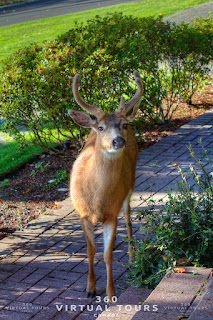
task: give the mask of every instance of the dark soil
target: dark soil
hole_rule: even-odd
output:
[[[65,150],[64,154],[60,156],[52,155],[43,155],[36,159],[8,178],[9,180],[7,186],[0,188],[0,239],[13,232],[18,229],[24,229],[30,220],[37,218],[40,214],[44,214],[46,210],[52,209],[56,209],[59,203],[63,200],[68,197],[69,191],[69,186],[68,177],[73,163],[78,153],[77,147],[73,146],[70,150]],[[150,127],[147,125],[137,136],[138,144],[141,151],[171,133],[182,125],[203,114],[205,110],[213,107],[213,88],[207,85],[202,94],[196,94],[193,101],[194,106],[188,107],[182,104],[174,116],[172,122],[162,125],[157,125]],[[57,180],[49,190],[45,189],[45,185],[50,185],[50,181],[56,179],[55,174],[66,171],[67,174],[64,180],[57,184]]]

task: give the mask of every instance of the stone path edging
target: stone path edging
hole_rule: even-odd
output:
[[[212,269],[204,268],[185,267],[186,273],[176,273],[168,272],[167,274],[156,288],[146,298],[144,290],[136,288],[129,288],[118,298],[118,302],[111,306],[108,310],[103,312],[97,319],[100,320],[119,317],[123,320],[178,320],[178,317],[182,314],[188,315],[189,320],[213,320],[213,278],[210,276]]]

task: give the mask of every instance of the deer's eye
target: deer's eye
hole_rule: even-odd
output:
[[[104,131],[104,128],[101,126],[98,127],[99,131]]]
[[[128,127],[128,123],[124,123],[123,125],[123,129],[125,129],[125,131]]]

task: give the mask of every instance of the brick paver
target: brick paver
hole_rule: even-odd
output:
[[[60,209],[54,211],[50,214],[31,222],[26,230],[16,232],[12,235],[0,241],[1,258],[0,269],[0,318],[5,319],[75,319],[79,320],[88,319],[93,319],[101,313],[101,307],[104,311],[106,303],[102,301],[98,302],[95,298],[91,299],[84,298],[88,272],[88,262],[85,239],[81,228],[79,219],[69,199],[65,199]],[[202,138],[203,146],[210,150],[209,157],[213,162],[213,108],[202,116],[183,126],[170,135],[140,153],[137,164],[136,182],[131,204],[134,236],[140,237],[139,227],[141,223],[135,218],[139,209],[145,209],[147,205],[146,200],[152,197],[156,200],[166,197],[169,190],[174,189],[175,182],[180,176],[178,168],[187,169],[193,161],[189,156],[188,145],[192,145],[198,157],[202,156],[202,150],[198,140]],[[127,287],[126,281],[128,256],[127,252],[128,244],[123,238],[127,237],[124,219],[120,217],[118,223],[117,237],[115,242],[113,270],[117,295],[119,296]],[[103,260],[102,228],[98,225],[95,230],[96,245],[95,268],[97,280],[97,294],[103,299],[105,295],[106,277],[105,264]],[[181,303],[185,299],[191,301],[199,284],[187,282],[187,274],[184,289],[186,294],[173,297],[178,289],[178,284],[172,280],[160,284],[159,289],[161,293],[171,290],[170,300]],[[196,302],[197,311],[204,305],[212,303],[212,285],[210,285],[204,299]],[[145,311],[143,315],[143,319],[158,319],[151,309],[148,317]],[[128,310],[123,316],[122,320],[133,319]],[[160,313],[162,319],[169,319],[163,309]],[[141,319],[137,311],[134,315],[134,319]],[[204,157],[204,165],[208,169],[208,164]],[[193,320],[201,319],[194,314]],[[208,319],[210,313],[206,312],[206,319]],[[151,295],[148,299],[153,299]]]

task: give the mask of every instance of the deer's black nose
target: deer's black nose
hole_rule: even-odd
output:
[[[114,150],[115,149],[119,149],[124,147],[125,145],[125,139],[124,141],[123,137],[120,136],[116,137],[112,142]]]

